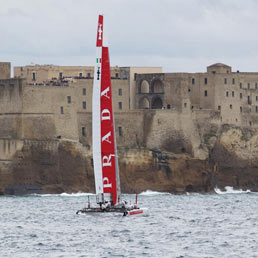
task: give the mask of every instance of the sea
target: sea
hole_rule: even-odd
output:
[[[228,186],[225,192],[215,188],[216,194],[195,194],[189,193],[181,195],[148,191],[138,194],[138,202],[139,206],[148,208],[148,212],[144,215],[137,215],[124,217],[120,214],[109,213],[87,214],[76,214],[77,210],[87,206],[89,196],[93,206],[96,196],[83,193],[52,195],[4,196],[0,197],[0,258],[13,257],[17,258],[44,257],[50,258],[55,257],[173,257],[181,258],[186,257],[258,257],[258,193],[253,193],[249,191],[236,191]],[[135,201],[135,195],[123,195],[123,199],[133,202]]]

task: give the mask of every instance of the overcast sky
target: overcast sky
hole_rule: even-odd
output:
[[[103,13],[105,30],[108,34],[110,53],[111,65],[126,66],[162,66],[164,72],[206,72],[206,66],[218,62],[225,63],[232,66],[233,71],[258,71],[258,1],[254,0],[0,0],[0,48],[1,56],[0,61],[12,62],[12,66],[28,65],[32,63],[39,64],[72,65],[94,65],[95,59],[95,46],[98,14]]]

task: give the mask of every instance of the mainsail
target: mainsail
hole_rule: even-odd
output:
[[[96,194],[97,194],[100,202],[108,201],[112,201],[114,206],[119,201],[120,195],[120,188],[119,175],[115,136],[115,130],[112,105],[112,95],[111,80],[109,56],[108,48],[106,42],[104,41],[103,26],[103,16],[99,14],[97,33],[96,52],[96,62],[94,74],[93,96],[92,107],[92,121],[93,143],[93,152],[94,170]]]

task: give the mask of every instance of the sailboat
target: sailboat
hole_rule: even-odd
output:
[[[119,172],[114,119],[112,105],[112,96],[111,79],[109,55],[108,47],[104,37],[103,28],[103,15],[99,15],[97,31],[96,52],[96,61],[94,73],[94,80],[92,102],[92,125],[93,159],[97,207],[91,207],[88,197],[88,207],[77,211],[77,213],[100,212],[118,212],[123,213],[124,216],[129,215],[142,214],[146,210],[137,206],[137,196],[136,199],[136,203],[132,205],[128,205],[126,201],[121,200],[121,196]]]

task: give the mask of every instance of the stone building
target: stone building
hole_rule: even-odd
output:
[[[122,177],[121,183],[125,185],[126,180],[132,184],[132,180],[141,185],[144,177],[148,184],[142,190],[151,189],[159,191],[185,192],[190,190],[208,189],[210,176],[228,171],[231,164],[232,185],[241,186],[243,167],[242,158],[245,157],[245,164],[250,164],[250,169],[257,172],[257,160],[258,88],[258,73],[250,73],[232,72],[231,67],[223,64],[208,65],[206,73],[162,73],[162,69],[158,67],[112,67],[112,90],[115,115],[116,137],[119,150],[119,159]],[[0,63],[0,195],[7,185],[25,184],[43,186],[45,190],[54,192],[69,191],[92,191],[93,188],[85,188],[93,177],[91,149],[92,139],[92,105],[93,67],[31,66],[14,68],[14,78],[10,78],[10,63]],[[235,159],[229,164],[231,152],[235,145],[237,150],[234,154],[239,155],[239,175],[235,167]],[[128,186],[127,191],[134,191],[135,187]],[[258,180],[255,172],[253,179]],[[228,123],[234,126],[223,126]],[[254,158],[250,163],[251,154]],[[171,181],[168,185],[168,177]]]
[[[9,79],[11,76],[11,63],[9,62],[0,62],[0,79]]]
[[[44,65],[28,65],[30,66],[14,67],[14,78],[21,78],[26,80],[26,85],[37,86],[73,86],[78,97],[76,101],[78,111],[91,111],[91,98],[93,82],[94,67],[90,66],[66,66]],[[124,111],[135,108],[135,75],[142,73],[146,74],[151,73],[162,73],[162,67],[116,67],[111,67],[111,76],[113,91],[113,105],[115,111]]]
[[[42,65],[29,65],[31,66],[17,67],[14,68],[14,79],[8,80],[2,80],[0,83],[0,93],[3,98],[1,103],[2,107],[2,112],[8,112],[13,114],[6,120],[14,119],[24,126],[16,128],[19,133],[20,137],[28,139],[44,139],[48,138],[55,139],[59,137],[75,140],[80,139],[81,142],[90,142],[91,130],[92,92],[94,67],[85,66],[64,66]],[[135,78],[137,73],[145,73],[162,72],[161,67],[112,67],[111,72],[113,103],[113,108],[115,112],[127,112],[135,107]],[[13,108],[19,106],[17,110],[13,111],[9,108]],[[121,129],[117,128],[118,133]]]
[[[207,67],[207,73],[163,73],[160,67],[112,67],[113,108],[117,113],[116,117],[125,117],[117,125],[117,133],[127,130],[123,124],[128,118],[132,120],[138,116],[137,110],[162,109],[168,114],[169,110],[179,112],[215,112],[219,114],[221,123],[245,126],[257,126],[258,122],[257,116],[258,112],[258,73],[250,73],[232,72],[231,67],[223,64],[215,64]],[[93,67],[81,66],[64,66],[34,65],[36,66],[14,67],[14,79],[0,80],[0,105],[2,112],[2,124],[7,125],[2,127],[0,135],[5,135],[5,127],[13,128],[11,135],[18,135],[23,138],[37,139],[62,137],[81,141],[86,143],[90,142],[91,132],[92,91],[93,81]],[[5,62],[3,66],[8,71],[8,66]],[[2,76],[8,76],[4,71]]]
[[[208,110],[219,111],[221,115],[221,121],[224,123],[248,126],[253,125],[257,126],[258,104],[258,73],[242,73],[238,71],[233,72],[230,66],[219,63],[207,67],[207,72],[203,73],[166,73],[136,74],[136,109],[158,109],[162,108],[182,110],[186,109],[195,110]]]

